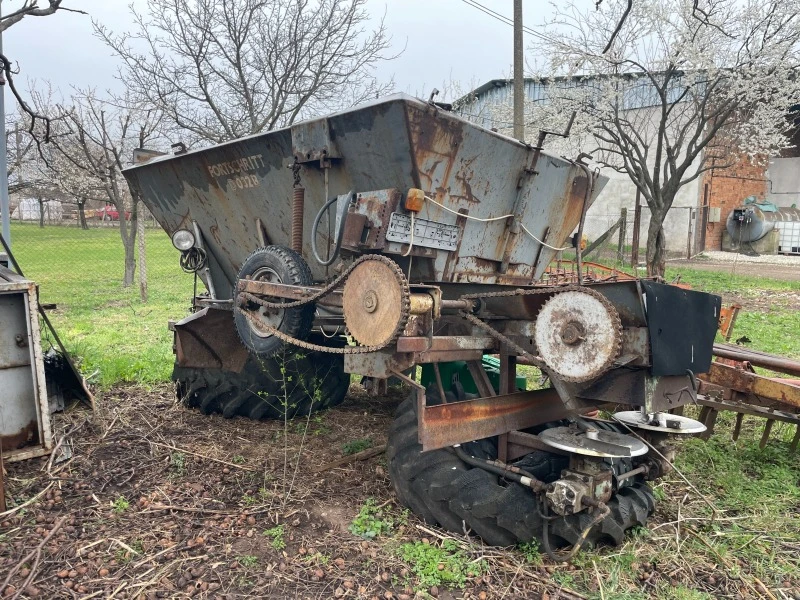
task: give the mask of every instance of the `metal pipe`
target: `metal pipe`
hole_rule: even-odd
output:
[[[293,188],[292,209],[291,242],[291,248],[296,252],[302,255],[304,206],[304,195],[305,189],[301,186],[296,186]]]
[[[627,479],[635,476],[639,474],[645,474],[650,470],[646,465],[642,465],[637,468],[616,477],[617,482],[623,481]]]
[[[432,310],[434,306],[434,300],[429,294],[423,293],[414,293],[410,295],[410,314],[415,315],[426,314]]]
[[[472,312],[474,308],[474,303],[472,300],[464,299],[457,300],[441,300],[441,308],[451,310],[464,310],[470,312]]]
[[[758,367],[767,368],[782,372],[791,375],[800,376],[800,361],[774,355],[737,348],[730,345],[715,343],[713,347],[713,352],[714,356],[740,361],[747,361]]]
[[[578,158],[577,164],[584,172],[587,179],[587,187],[584,197],[580,220],[578,225],[576,249],[577,277],[578,286],[583,284],[582,267],[582,253],[581,244],[586,215],[589,205],[589,199],[593,191],[594,183],[590,168],[579,161],[586,155],[581,154]]]
[[[549,531],[549,524],[551,519],[544,515],[543,524],[543,545],[546,552],[551,559],[555,562],[567,562],[571,560],[584,544],[589,534],[594,527],[605,519],[610,513],[610,508],[605,504],[583,496],[582,501],[583,503],[600,509],[598,514],[586,527],[581,533],[578,539],[570,550],[564,553],[559,553],[553,550],[550,542]],[[546,502],[543,506],[547,507]]]
[[[546,484],[525,471],[496,461],[475,458],[466,453],[460,446],[453,446],[453,450],[462,461],[475,467],[483,469],[496,475],[510,479],[537,492],[545,490]]]
[[[7,151],[6,144],[5,113],[4,91],[5,86],[0,86],[0,213],[2,213],[2,235],[9,247],[11,246],[10,222],[10,206],[8,188]],[[3,51],[2,34],[0,31],[0,55]]]

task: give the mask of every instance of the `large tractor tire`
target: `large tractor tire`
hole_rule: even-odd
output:
[[[538,500],[529,488],[501,478],[485,470],[469,466],[447,448],[423,453],[419,443],[415,402],[410,399],[401,404],[390,430],[387,452],[390,477],[399,500],[425,521],[456,533],[472,530],[490,545],[509,546],[534,540],[543,544],[544,522]],[[611,513],[588,534],[584,548],[600,543],[620,544],[628,529],[645,524],[655,505],[652,490],[641,481],[620,490],[608,503]],[[585,511],[576,515],[555,518],[549,522],[549,544],[554,548],[573,546],[594,517]],[[565,457],[543,451],[536,451],[513,463],[544,481],[556,480],[569,461]],[[461,445],[466,452],[476,457],[497,459],[496,442],[493,438]]]
[[[198,408],[205,414],[220,413],[227,418],[241,416],[256,420],[291,418],[300,415],[305,415],[340,404],[344,399],[349,386],[350,377],[343,369],[343,361],[340,355],[312,352],[308,353],[296,352],[269,359],[264,359],[250,355],[242,371],[238,373],[220,369],[207,369],[175,366],[173,373],[179,399],[190,408]]]

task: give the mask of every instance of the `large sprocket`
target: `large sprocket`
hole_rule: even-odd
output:
[[[620,353],[622,344],[622,326],[618,312],[602,294],[588,288],[573,289],[557,293],[547,300],[538,313],[535,326],[535,342],[540,357],[559,379],[571,382],[584,382],[596,378],[611,368]]]
[[[385,346],[402,333],[408,320],[410,308],[410,295],[408,283],[402,271],[394,261],[379,255],[367,255],[370,259],[364,260],[354,268],[345,281],[342,297],[344,320],[349,332],[356,341],[365,346]]]

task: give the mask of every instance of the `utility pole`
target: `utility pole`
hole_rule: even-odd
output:
[[[0,85],[0,213],[2,213],[2,235],[9,247],[11,246],[10,227],[10,208],[8,190],[8,179],[7,158],[4,97],[5,89],[5,82],[3,77],[3,85]],[[2,32],[0,32],[0,54],[3,54],[2,36]],[[0,17],[2,16],[0,3]]]
[[[514,49],[513,72],[513,119],[514,123],[513,132],[515,138],[519,140],[524,140],[524,91],[523,68],[523,31],[522,0],[514,0],[514,12],[513,16],[514,24]]]

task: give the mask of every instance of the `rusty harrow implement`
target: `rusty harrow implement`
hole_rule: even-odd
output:
[[[182,401],[205,412],[257,419],[299,415],[342,402],[353,373],[379,391],[388,378],[403,380],[411,391],[389,431],[388,466],[398,499],[426,521],[460,533],[466,527],[491,544],[504,545],[536,539],[555,557],[567,558],[584,544],[621,542],[627,529],[645,523],[655,506],[649,484],[670,469],[671,436],[701,432],[704,424],[666,412],[697,400],[697,374],[709,371],[720,308],[719,297],[652,281],[617,276],[577,261],[573,277],[552,261],[577,227],[579,240],[586,211],[606,181],[579,161],[570,161],[461,120],[436,105],[400,95],[337,114],[200,150],[156,157],[149,153],[125,172],[133,194],[143,200],[181,252],[180,264],[206,286],[193,300],[193,314],[174,324],[176,362],[173,376]],[[550,386],[533,390],[515,373],[518,362],[537,365],[547,377]],[[602,407],[624,405],[611,423],[585,417]],[[409,376],[421,364],[421,378]]]
[[[700,384],[698,402],[702,407],[700,419],[707,428],[703,435],[708,438],[713,431],[719,411],[730,411],[737,414],[732,437],[734,441],[738,439],[745,415],[766,419],[760,443],[761,448],[765,447],[776,421],[795,425],[795,432],[790,447],[791,452],[796,452],[800,439],[800,362],[783,357],[749,349],[727,343],[715,343],[713,350],[715,358],[708,372],[699,376]],[[719,329],[726,340],[730,340],[740,305],[734,305],[723,310]],[[774,372],[777,376],[756,373],[756,366]]]

